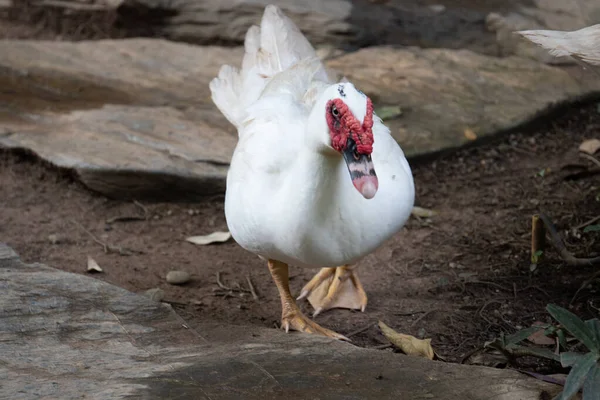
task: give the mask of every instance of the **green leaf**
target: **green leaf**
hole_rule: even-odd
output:
[[[598,355],[591,353],[589,353],[580,358],[580,359],[572,368],[566,380],[563,392],[560,395],[557,400],[569,400],[574,395],[575,395],[582,386],[586,380],[588,373],[597,363]]]
[[[592,332],[593,336],[596,341],[596,343],[600,344],[600,320],[596,319],[591,319],[586,321],[585,320],[585,324],[588,329]]]
[[[382,106],[375,109],[375,114],[380,118],[385,121],[386,120],[390,120],[402,115],[402,111],[400,106]]]
[[[533,347],[517,346],[520,348],[526,349],[526,352],[530,355],[531,355],[552,360],[559,362],[561,361],[559,355],[548,349],[544,348],[537,347]]]
[[[586,347],[592,351],[597,352],[600,350],[600,344],[596,342],[595,337],[591,331],[581,319],[569,311],[561,307],[551,304],[547,305],[547,311],[567,330],[576,338],[583,343]]]
[[[531,257],[531,263],[534,264],[534,265],[539,263],[540,259],[543,254],[543,251],[541,250],[537,250]],[[531,271],[531,266],[530,269]]]
[[[596,363],[590,370],[587,375],[583,388],[583,400],[600,400],[600,366],[597,361]]]
[[[571,367],[583,357],[583,354],[579,353],[571,352],[564,352],[560,354],[560,361],[563,367]]]
[[[585,227],[583,231],[585,233],[591,232],[595,232],[600,231],[600,225],[590,225],[586,227]]]
[[[544,328],[543,326],[534,326],[527,328],[523,329],[506,337],[505,341],[506,345],[513,345],[518,343],[526,339],[531,335],[540,330]]]
[[[567,344],[566,337],[565,333],[563,329],[558,329],[556,334],[559,340],[559,344],[563,349],[567,348]]]

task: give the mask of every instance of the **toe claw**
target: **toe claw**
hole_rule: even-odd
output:
[[[309,293],[309,291],[307,290],[303,290],[299,296],[298,296],[296,300],[300,300],[306,297]]]
[[[320,314],[323,310],[323,309],[324,308],[320,307],[316,309],[313,314],[313,317],[315,317]]]

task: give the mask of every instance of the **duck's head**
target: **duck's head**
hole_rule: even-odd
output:
[[[373,149],[374,138],[372,130],[373,122],[373,108],[371,100],[363,93],[356,89],[352,83],[342,82],[328,87],[320,96],[313,108],[311,118],[318,126],[309,127],[313,136],[327,152],[332,150],[342,156],[347,166],[354,187],[367,199],[373,198],[378,190],[378,181],[371,156]]]

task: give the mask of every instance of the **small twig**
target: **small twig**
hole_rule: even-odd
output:
[[[488,322],[489,322],[482,314],[486,307],[492,304],[498,303],[496,304],[502,304],[502,301],[496,300],[489,300],[479,309],[478,314],[480,317]]]
[[[249,275],[246,275],[246,279],[251,292],[252,296],[255,301],[259,301],[259,297],[256,291]]]
[[[136,200],[134,200],[133,203],[140,208],[143,212],[144,213],[144,217],[147,218],[149,214],[149,212],[148,208]]]
[[[107,224],[111,224],[115,222],[124,222],[133,221],[146,220],[146,217],[136,216],[117,216],[109,218],[105,221]]]
[[[412,316],[415,314],[419,314],[426,313],[426,311],[416,311],[412,312],[403,312],[393,313],[393,315],[398,316]]]
[[[539,214],[540,219],[544,222],[552,240],[552,243],[559,253],[561,257],[568,265],[573,266],[592,266],[600,264],[600,257],[590,258],[578,258],[568,251],[565,245],[552,222],[549,217],[544,214]]]
[[[510,292],[512,290],[501,285],[497,284],[493,282],[477,280],[469,280],[471,281],[466,281],[463,283],[468,284],[480,284],[492,286],[504,291]]]
[[[412,322],[411,327],[415,326],[416,324],[425,318],[430,314],[439,310],[435,309],[434,309],[426,312],[414,321]]]
[[[143,214],[143,216],[117,216],[107,219],[106,222],[107,224],[111,224],[115,222],[122,222],[133,221],[146,220],[148,219],[148,215],[149,213],[147,208],[143,205],[137,201],[134,200],[133,203],[142,210]]]
[[[217,283],[220,288],[228,291],[232,291],[233,290],[229,287],[225,285],[221,282],[221,275],[220,271],[217,271],[216,273],[216,277]]]
[[[594,273],[590,278],[583,282],[579,288],[575,293],[569,304],[570,305],[575,301],[579,293],[590,284],[597,278],[600,276],[600,270]]]
[[[597,165],[599,168],[600,166],[600,160],[597,159],[591,155],[584,153],[580,153],[581,156],[591,161]]]
[[[393,344],[389,343],[388,344],[384,344],[376,346],[371,347],[371,349],[375,349],[380,350],[389,348],[393,347]]]
[[[596,222],[600,220],[600,215],[599,215],[575,227],[574,230],[578,230],[583,228]]]
[[[95,242],[103,247],[105,253],[111,252],[116,252],[123,256],[131,255],[134,253],[140,254],[144,254],[144,252],[139,250],[133,250],[119,246],[114,246],[106,243],[97,238],[96,236],[82,225],[76,221],[70,220],[73,223],[79,227],[91,237]]]
[[[376,325],[375,323],[370,323],[370,324],[361,328],[351,332],[345,335],[348,338],[364,332],[368,330]]]

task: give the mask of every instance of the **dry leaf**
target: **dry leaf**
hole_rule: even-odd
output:
[[[431,345],[431,338],[422,340],[410,335],[398,333],[381,321],[379,321],[379,326],[382,332],[387,339],[406,354],[408,355],[424,357],[433,360],[434,356],[434,351]]]
[[[419,207],[418,206],[414,206],[411,213],[414,216],[425,218],[429,218],[434,216],[438,214],[438,212],[437,211]]]
[[[544,334],[544,329],[540,329],[528,337],[527,339],[531,342],[538,345],[553,345],[556,343],[555,339],[549,337],[545,335]],[[539,325],[543,326],[547,324],[537,321],[533,323],[533,326],[537,326]]]
[[[477,134],[470,128],[466,128],[464,131],[464,135],[467,139],[472,141],[477,139]]]
[[[598,139],[590,139],[582,142],[579,147],[579,151],[591,155],[595,154],[599,149],[600,151],[600,140]]]
[[[198,236],[194,236],[186,238],[188,242],[199,245],[205,245],[213,243],[221,242],[225,242],[231,238],[231,232],[214,232],[208,235]]]
[[[88,255],[87,266],[87,272],[103,272],[102,268],[101,268],[95,260],[89,256]]]

